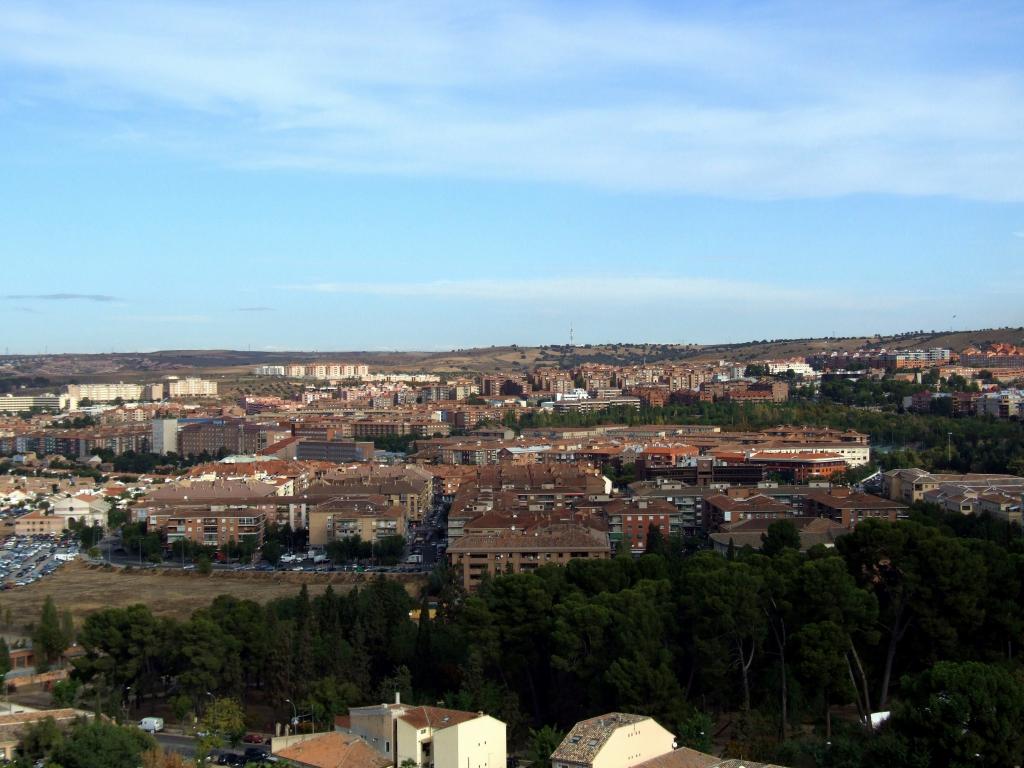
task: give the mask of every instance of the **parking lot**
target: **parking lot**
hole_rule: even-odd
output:
[[[75,559],[79,552],[77,543],[68,537],[59,539],[47,536],[9,536],[0,547],[0,589],[8,589],[27,586],[53,573],[67,561]]]

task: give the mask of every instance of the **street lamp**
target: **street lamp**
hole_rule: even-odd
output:
[[[294,702],[289,699],[285,699],[285,702],[291,704],[293,711],[293,717],[290,723],[294,726],[298,724],[298,719],[297,708]]]

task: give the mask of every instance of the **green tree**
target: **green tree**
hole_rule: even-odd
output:
[[[831,718],[832,699],[839,694],[842,701],[849,701],[853,694],[850,684],[846,653],[847,637],[841,626],[829,621],[803,625],[795,635],[795,640],[798,651],[798,662],[796,666],[798,674],[812,691],[819,691],[822,697],[825,714],[826,738],[830,740],[832,735]]]
[[[52,760],[63,768],[137,768],[144,752],[156,748],[156,743],[152,737],[136,728],[119,726],[102,720],[78,721],[72,726],[68,734],[52,753]]]
[[[772,558],[787,549],[800,550],[801,544],[798,530],[790,520],[781,519],[769,524],[766,533],[762,534],[762,553]]]
[[[899,733],[910,739],[918,751],[929,756],[929,765],[940,768],[982,765],[1018,765],[1024,757],[1024,686],[1018,674],[997,666],[976,662],[957,663],[944,661],[914,677],[905,679],[901,686],[902,696],[893,713],[892,726]]]
[[[985,587],[985,562],[960,541],[939,531],[913,522],[890,523],[877,520],[865,520],[851,534],[838,538],[837,548],[844,557],[851,572],[865,588],[871,590],[877,597],[886,642],[877,705],[879,711],[887,706],[894,671],[904,658],[903,649],[910,645],[914,654],[906,654],[910,669],[924,665],[956,650],[972,633],[983,616],[981,608]]]
[[[560,744],[565,734],[550,726],[546,725],[537,730],[529,729],[529,745],[528,758],[532,768],[551,768],[550,756]]]
[[[694,646],[698,656],[709,671],[721,668],[723,660],[727,660],[733,668],[739,670],[742,687],[742,708],[748,712],[751,706],[750,671],[767,633],[766,617],[762,604],[763,579],[750,565],[740,560],[729,561],[710,553],[702,553],[687,561],[686,577],[690,587],[683,596],[683,608],[689,622]]]
[[[52,717],[48,717],[28,726],[22,735],[19,745],[19,751],[20,755],[31,760],[37,760],[47,757],[52,754],[63,741],[63,732]]]
[[[645,554],[668,555],[668,548],[666,540],[659,527],[652,523],[648,528],[645,545]]]
[[[46,669],[61,657],[68,645],[69,639],[66,635],[52,596],[46,595],[41,613],[40,621],[33,634],[33,647],[38,660],[37,665],[40,669]]]
[[[10,672],[12,667],[9,649],[5,638],[0,637],[0,681],[2,681],[8,672]]]
[[[200,731],[207,734],[200,741],[196,748],[197,758],[202,758],[210,754],[212,750],[225,745],[236,745],[245,733],[245,714],[241,704],[238,700],[227,698],[217,698],[207,707],[200,722]]]
[[[59,708],[71,707],[75,705],[81,685],[77,679],[69,678],[69,679],[56,682],[53,686],[52,693],[52,705]]]

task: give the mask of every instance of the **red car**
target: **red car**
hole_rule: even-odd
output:
[[[249,733],[243,737],[242,741],[246,743],[260,744],[264,743],[264,738],[261,734]]]

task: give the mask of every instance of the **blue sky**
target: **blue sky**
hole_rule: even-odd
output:
[[[1018,3],[469,2],[28,2],[5,0],[0,10],[0,327],[10,352],[140,350],[193,347],[272,349],[446,349],[464,345],[565,343],[571,322],[578,341],[700,342],[1024,324],[1024,6]]]

